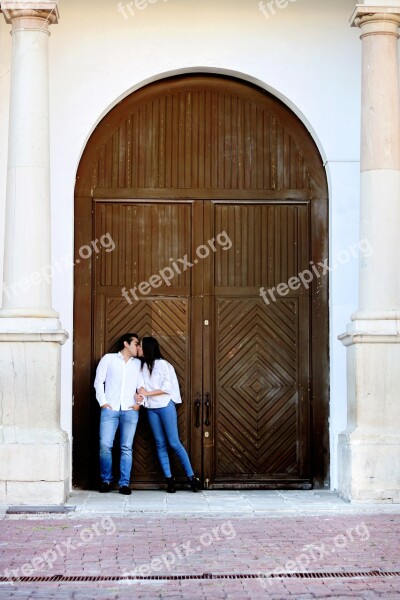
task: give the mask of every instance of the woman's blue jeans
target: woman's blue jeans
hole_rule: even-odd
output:
[[[177,422],[177,414],[174,402],[171,400],[167,406],[161,408],[147,409],[148,420],[155,439],[158,457],[165,477],[171,477],[171,471],[167,448],[167,443],[175,453],[180,461],[188,477],[194,476],[194,473],[188,455],[179,438]]]
[[[119,425],[121,457],[120,458],[120,473],[119,486],[129,486],[131,476],[132,462],[132,449],[134,437],[138,421],[139,412],[134,410],[116,411],[105,408],[101,409],[100,422],[100,464],[101,478],[102,482],[111,483],[113,479],[112,474],[112,449],[117,428]]]

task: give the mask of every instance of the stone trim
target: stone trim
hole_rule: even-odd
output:
[[[39,1],[17,0],[12,1],[8,0],[4,0],[0,2],[0,12],[3,12],[6,22],[11,23],[12,19],[19,16],[35,16],[38,18],[47,19],[48,15],[51,14],[56,24],[59,19],[58,0],[43,0]]]
[[[396,335],[379,334],[373,333],[367,333],[347,332],[338,336],[338,338],[346,348],[355,344],[400,344],[400,333]]]
[[[38,31],[49,34],[49,26],[59,22],[58,0],[51,0],[49,1],[34,2],[20,1],[5,1],[1,2],[0,10],[3,14],[6,22],[12,25],[12,32],[23,30]]]
[[[56,342],[62,345],[68,340],[69,334],[65,330],[61,329],[62,330],[57,330],[42,332],[0,332],[0,342]]]
[[[400,319],[383,319],[381,320],[357,320],[349,324],[345,333],[339,335],[338,338],[342,343],[346,347],[356,344],[364,343],[369,344],[395,344],[400,343]]]
[[[373,5],[357,4],[350,18],[350,23],[352,27],[359,27],[360,21],[363,17],[368,17],[379,18],[379,20],[391,20],[391,17],[396,17],[394,16],[400,15],[400,5],[391,7],[387,6],[377,5]]]

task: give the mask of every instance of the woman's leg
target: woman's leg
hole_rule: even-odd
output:
[[[148,420],[155,439],[158,457],[164,474],[166,478],[171,478],[171,473],[170,464],[168,454],[167,445],[167,441],[159,413],[159,411],[164,409],[147,409]]]
[[[167,407],[159,409],[159,417],[165,432],[168,443],[176,454],[182,465],[188,477],[192,477],[194,473],[187,453],[179,438],[177,422],[177,414],[174,402],[171,400]]]

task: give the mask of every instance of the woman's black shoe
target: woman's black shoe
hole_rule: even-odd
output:
[[[175,486],[175,482],[173,477],[172,476],[166,478],[167,486],[167,493],[175,493],[176,491]]]
[[[189,478],[189,480],[190,486],[193,492],[197,492],[201,490],[201,484],[199,479],[194,475],[193,476]]]

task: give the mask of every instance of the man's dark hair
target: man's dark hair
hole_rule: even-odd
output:
[[[136,338],[139,342],[139,337],[137,333],[125,333],[119,338],[113,347],[114,348],[115,346],[115,351],[118,352],[124,349],[124,344],[126,341],[129,345],[133,339],[134,338]]]

